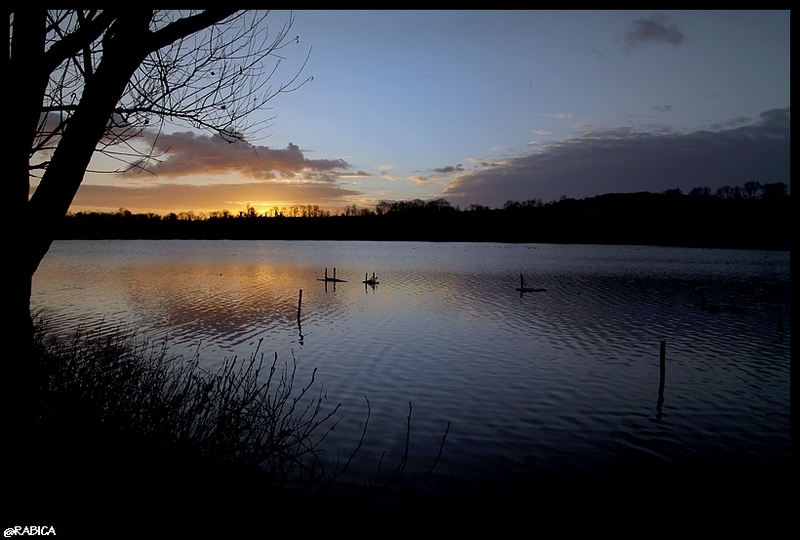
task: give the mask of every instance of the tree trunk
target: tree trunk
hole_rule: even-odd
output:
[[[3,432],[8,441],[2,480],[4,485],[17,492],[30,481],[32,472],[39,464],[36,459],[50,459],[51,448],[46,433],[39,433],[37,401],[43,379],[42,364],[36,354],[30,306],[33,275],[50,247],[81,183],[97,144],[105,134],[108,122],[134,73],[152,51],[221,21],[234,12],[229,9],[214,9],[181,19],[155,32],[149,30],[154,11],[140,7],[124,8],[119,12],[105,11],[71,35],[45,49],[47,33],[47,11],[33,4],[5,10],[13,25],[3,25],[6,43],[10,43],[10,53],[3,61],[8,106],[5,124],[15,131],[3,147],[6,208],[4,214],[6,278],[6,315],[3,325],[6,337],[1,371]],[[34,194],[30,196],[30,159],[40,120],[51,71],[93,43],[103,32],[103,58],[94,73],[88,73],[78,106],[62,133],[56,150]],[[32,490],[48,489],[36,483]]]
[[[147,33],[152,12],[140,10],[119,23],[113,38],[108,41],[103,60],[94,75],[87,81],[78,109],[72,117],[34,194],[29,200],[29,160],[49,73],[42,74],[36,69],[44,51],[45,11],[34,10],[32,14],[15,12],[14,40],[12,46],[19,44],[10,66],[14,81],[10,109],[11,125],[19,126],[22,134],[9,140],[7,163],[11,196],[10,223],[6,224],[6,232],[10,236],[7,283],[7,308],[10,313],[5,323],[9,358],[3,364],[5,432],[25,439],[36,426],[35,409],[41,367],[34,350],[34,332],[30,309],[33,275],[49,248],[82,180],[97,143],[103,136],[107,123],[129,80],[148,53],[142,45],[143,33]]]
[[[3,325],[6,338],[3,342],[6,356],[2,363],[4,431],[11,438],[25,439],[25,427],[29,425],[33,408],[30,399],[35,395],[36,367],[32,357],[33,329],[30,313],[30,302],[32,270],[29,263],[29,240],[35,226],[30,220],[27,207],[30,188],[29,175],[29,155],[36,133],[42,99],[47,83],[47,76],[37,72],[45,51],[46,10],[39,8],[32,7],[14,12],[14,32],[5,36],[11,45],[10,54],[4,58],[4,73],[8,75],[6,89],[9,106],[6,111],[7,126],[14,130],[3,146],[5,188],[7,196],[4,214],[4,229],[7,240],[5,247],[6,315]],[[4,32],[10,32],[9,27],[4,25]]]
[[[45,49],[47,11],[35,6],[13,9],[13,26],[4,26],[5,38],[10,44],[10,55],[4,59],[4,73],[8,75],[8,125],[17,130],[4,147],[8,201],[5,229],[9,239],[7,243],[7,310],[10,314],[5,323],[9,358],[3,365],[4,394],[10,402],[3,409],[19,421],[13,425],[26,425],[25,413],[31,409],[26,397],[33,395],[36,367],[32,353],[33,327],[30,308],[33,275],[53,242],[55,235],[75,196],[97,145],[104,135],[109,121],[132,76],[151,52],[221,21],[233,13],[231,9],[212,9],[177,20],[154,32],[149,31],[154,11],[140,7],[124,8],[118,12],[106,11],[71,35]],[[93,73],[87,73],[79,104],[67,123],[49,163],[34,194],[30,197],[29,166],[51,70],[92,44],[104,31],[102,60]]]

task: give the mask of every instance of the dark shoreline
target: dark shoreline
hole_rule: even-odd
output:
[[[332,240],[466,242],[637,245],[681,247],[789,250],[792,244],[791,200],[788,194],[779,200],[757,199],[726,199],[710,196],[656,194],[646,193],[612,194],[580,200],[566,199],[544,205],[509,203],[502,209],[480,209],[460,210],[441,202],[437,205],[422,202],[410,208],[377,212],[366,209],[357,214],[304,216],[260,215],[254,212],[241,212],[237,215],[219,212],[209,216],[186,213],[179,215],[134,214],[123,209],[115,213],[79,213],[65,217],[55,239],[131,239]]]

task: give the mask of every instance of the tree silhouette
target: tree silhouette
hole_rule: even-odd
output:
[[[749,181],[744,183],[742,190],[742,194],[744,198],[749,199],[753,199],[757,198],[762,189],[761,183],[756,181]]]
[[[787,198],[788,185],[782,182],[776,183],[767,183],[762,186],[762,200],[769,201],[781,201]]]
[[[132,3],[106,10],[47,10],[30,1],[7,8],[9,55],[3,70],[7,103],[7,124],[15,130],[3,148],[7,180],[8,219],[7,300],[11,315],[6,327],[15,345],[28,348],[32,334],[30,303],[32,276],[47,252],[96,151],[118,160],[122,168],[144,168],[155,158],[150,151],[137,151],[132,139],[151,129],[155,138],[166,121],[209,131],[229,142],[243,139],[254,126],[248,123],[248,114],[263,108],[274,97],[303,85],[296,73],[287,83],[271,87],[270,80],[280,59],[275,53],[299,39],[289,36],[291,18],[276,35],[266,34],[265,13],[239,12],[223,7],[183,12],[159,12]],[[27,375],[17,362],[6,362],[6,382]],[[39,178],[31,196],[31,178]]]

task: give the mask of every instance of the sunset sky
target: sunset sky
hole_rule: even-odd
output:
[[[184,126],[169,127],[154,144],[162,159],[148,174],[87,174],[71,211],[128,209],[135,212],[242,210],[249,204],[261,212],[274,205],[313,204],[336,212],[351,204],[371,208],[381,200],[445,198],[463,209],[474,203],[500,208],[506,200],[582,198],[609,192],[662,191],[666,189],[741,185],[748,180],[789,183],[790,16],[788,11],[741,12],[723,11],[514,11],[297,11],[290,34],[300,40],[280,52],[285,59],[273,77],[275,84],[291,80],[311,50],[301,78],[314,77],[297,91],[274,98],[270,110],[253,115],[253,122],[276,117],[247,144],[231,144]],[[279,11],[269,14],[270,29],[278,30],[291,14]],[[117,167],[97,158],[91,168]]]

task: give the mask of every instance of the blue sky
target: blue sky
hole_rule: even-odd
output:
[[[134,211],[240,210],[249,204],[262,211],[274,205],[313,204],[335,211],[351,204],[372,208],[378,201],[444,197],[463,208],[475,203],[499,208],[507,200],[553,200],[563,195],[580,198],[606,193],[739,185],[748,180],[789,182],[790,22],[789,11],[588,11],[297,11],[290,34],[300,39],[281,51],[284,59],[273,77],[276,84],[291,78],[311,51],[301,76],[314,78],[294,92],[275,97],[270,110],[254,114],[253,122],[275,116],[268,127],[250,137],[251,146],[220,144],[203,132],[176,125],[158,141],[164,158],[148,175],[87,175],[72,210],[109,210],[123,206]],[[267,18],[276,31],[286,22],[290,13],[275,11]]]

